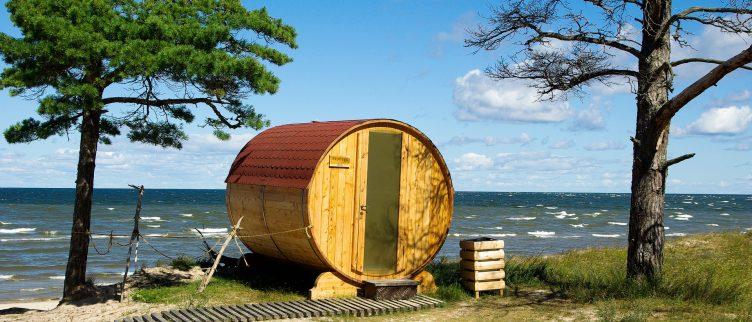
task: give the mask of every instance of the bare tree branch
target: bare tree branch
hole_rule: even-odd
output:
[[[602,45],[617,49],[628,53],[636,57],[640,57],[640,51],[637,49],[615,40],[609,40],[604,37],[596,38],[587,36],[584,34],[576,34],[568,35],[552,32],[543,31],[533,26],[530,27],[538,34],[538,37],[555,39],[565,41],[574,41]]]
[[[201,103],[208,104],[212,103],[223,104],[228,103],[220,100],[215,100],[208,98],[192,98],[170,99],[148,99],[133,97],[110,97],[102,99],[103,104],[122,103],[126,103],[143,105],[148,106],[165,106],[181,104],[197,104]]]
[[[752,62],[752,45],[750,47],[731,58],[720,64],[705,75],[687,87],[682,91],[664,104],[660,109],[656,115],[654,121],[657,128],[661,128],[666,125],[675,114],[690,101],[718,82],[724,77],[735,70],[751,62]]]
[[[695,153],[689,153],[676,158],[671,159],[666,161],[665,166],[664,164],[664,169],[666,169],[671,166],[678,163],[686,160],[691,158],[695,156]]]
[[[670,17],[667,23],[661,28],[661,34],[668,32],[671,26],[677,24],[677,29],[681,29],[678,23],[682,20],[696,21],[700,23],[717,27],[727,32],[740,33],[747,33],[752,32],[752,26],[748,25],[752,22],[752,17],[741,16],[744,15],[752,15],[752,9],[747,7],[714,7],[714,8],[694,6],[686,9]],[[730,18],[713,15],[708,15],[713,13],[718,14],[735,14],[736,20]],[[706,14],[699,16],[693,14]]]
[[[672,62],[671,65],[673,67],[689,63],[699,62],[703,63],[718,64],[722,64],[726,61],[713,59],[703,58],[685,58],[687,59],[683,59]],[[746,65],[738,67],[739,69],[752,70],[752,66]]]
[[[674,15],[669,19],[668,23],[669,25],[679,20],[684,19],[695,13],[722,13],[745,14],[752,14],[752,9],[748,8],[721,7],[710,8],[705,7],[693,6],[682,11]]]

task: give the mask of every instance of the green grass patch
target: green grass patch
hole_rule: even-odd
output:
[[[183,306],[202,306],[222,304],[237,304],[255,302],[286,301],[303,299],[304,295],[285,289],[256,289],[240,280],[222,277],[217,277],[212,280],[203,293],[197,293],[199,282],[169,286],[140,289],[136,290],[131,296],[132,299],[139,302],[152,303],[175,304]]]
[[[183,255],[182,255],[170,261],[170,266],[181,271],[187,271],[194,267],[199,265],[197,261],[192,257]]]

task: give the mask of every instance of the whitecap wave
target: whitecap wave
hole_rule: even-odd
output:
[[[686,236],[686,233],[669,233],[671,234],[666,234],[667,237],[681,237]]]
[[[609,225],[611,225],[626,226],[627,224],[628,223],[621,222],[608,222]]]
[[[11,234],[28,233],[32,232],[36,230],[36,228],[16,228],[12,229],[0,229],[0,234]]]
[[[180,214],[180,216],[187,217],[193,217],[193,214],[189,213],[183,213],[185,214]]]
[[[594,237],[605,238],[617,238],[621,235],[619,234],[590,234]]]
[[[724,216],[730,216],[730,214],[728,213],[722,213],[719,215]]]
[[[534,220],[537,218],[535,217],[509,217],[506,219],[511,220],[519,221],[522,220]]]
[[[212,236],[225,235],[229,232],[227,228],[205,228],[203,229],[197,229],[205,236]],[[192,232],[198,234],[194,229]]]
[[[146,222],[157,221],[164,221],[160,218],[162,217],[153,216],[155,217],[142,217],[140,218],[141,220]]]
[[[44,241],[59,240],[63,240],[69,238],[66,236],[62,237],[40,237],[20,238],[4,239],[0,239],[0,242],[15,242],[34,241]]]
[[[153,234],[147,234],[144,236],[149,237],[165,237],[169,235],[167,233],[163,234],[151,233]]]
[[[9,280],[15,276],[13,275],[0,275],[0,280]]]
[[[110,207],[106,208],[111,211],[115,209],[116,208]]]
[[[530,235],[541,238],[546,238],[553,237],[555,234],[555,232],[545,231],[536,231],[532,232],[527,232],[528,235]]]
[[[451,235],[455,237],[513,237],[517,235],[518,234],[513,233],[509,233],[491,234],[470,234],[452,233]]]
[[[559,219],[564,219],[564,218],[576,216],[576,213],[568,213],[565,211],[562,211],[558,212],[547,212],[547,214],[551,214],[556,216],[553,216]]]
[[[554,206],[548,206],[544,208],[551,210],[558,209],[558,207]]]
[[[0,225],[6,225],[10,224],[10,222],[6,222],[0,221]]]
[[[569,225],[575,228],[583,228],[589,224],[571,224]]]
[[[19,290],[22,292],[34,292],[42,290],[44,290],[44,288],[23,288]]]
[[[160,228],[160,225],[146,225],[147,227],[154,228]]]
[[[717,227],[720,225],[713,223],[709,223],[711,224],[707,224],[705,225],[713,227]]]
[[[49,276],[49,279],[58,280],[64,280],[65,278],[64,274],[59,276]]]

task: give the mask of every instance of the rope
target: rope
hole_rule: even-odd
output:
[[[111,251],[113,244],[113,235],[111,230],[109,237],[110,236],[107,249],[104,253],[100,251],[96,245],[96,244],[93,237],[90,234],[90,241],[97,254],[102,255],[107,255]]]
[[[298,231],[305,230],[308,238],[311,238],[310,234],[308,230],[312,228],[312,224],[307,226],[288,230],[283,231],[267,233],[251,235],[236,235],[237,237],[246,238],[254,238],[270,236]],[[130,238],[130,235],[110,234],[106,234],[87,232],[74,232],[74,234],[86,234],[92,236],[110,236],[114,238]],[[152,237],[170,239],[190,239],[197,238],[197,236],[191,235],[166,235],[162,236],[149,236]],[[128,246],[130,244],[125,244],[124,246]]]
[[[149,243],[143,235],[140,235],[140,239],[142,239],[147,246],[148,246],[157,253],[162,256],[167,258],[171,260],[175,260],[175,258],[165,254],[157,249],[156,247]]]

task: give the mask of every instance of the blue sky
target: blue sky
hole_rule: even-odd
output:
[[[480,71],[504,53],[518,49],[509,45],[495,52],[476,53],[463,46],[464,30],[481,22],[479,15],[488,12],[487,2],[456,1],[312,2],[277,1],[245,3],[248,8],[268,7],[270,14],[297,28],[299,49],[289,51],[295,62],[273,70],[283,81],[279,92],[274,96],[251,97],[247,100],[275,124],[324,120],[371,118],[392,118],[408,122],[423,131],[437,144],[450,167],[456,190],[519,191],[628,192],[631,167],[630,135],[634,132],[635,109],[634,98],[627,86],[592,86],[585,96],[557,102],[538,102],[533,90],[516,81],[493,82]],[[752,71],[737,71],[688,105],[673,120],[669,156],[695,152],[698,156],[671,168],[667,191],[694,193],[752,193]],[[185,128],[191,137],[183,150],[166,150],[117,138],[112,146],[100,146],[94,186],[123,188],[131,182],[154,188],[221,188],[230,163],[241,146],[257,132],[244,130],[235,131],[230,142],[217,142],[207,130],[190,124]],[[74,132],[69,138],[57,137],[35,143],[10,145],[0,141],[0,186],[21,187],[74,187],[78,137]],[[752,39],[729,35],[710,28],[693,25],[690,41],[696,49],[675,48],[674,57],[695,56],[725,58],[751,45]],[[35,103],[0,91],[0,127],[4,129],[11,124],[34,114]],[[694,65],[677,68],[679,90],[711,67]],[[18,36],[4,9],[0,14],[0,30]],[[636,63],[625,57],[615,57],[628,67]]]

